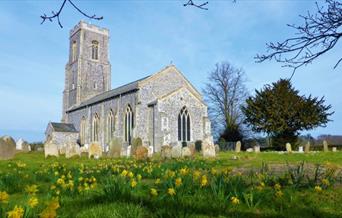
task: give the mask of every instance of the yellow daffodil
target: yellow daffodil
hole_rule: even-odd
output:
[[[142,176],[139,174],[138,173],[137,178],[139,181],[142,179]]]
[[[161,181],[158,177],[155,181],[156,186],[157,185],[160,184]]]
[[[25,191],[26,192],[29,194],[35,195],[38,191],[38,186],[36,185],[32,185],[30,186],[26,186]]]
[[[281,189],[281,185],[278,183],[277,182],[274,186],[275,191],[276,190],[280,190]]]
[[[35,197],[31,197],[28,202],[28,205],[32,208],[36,207],[38,204],[38,199]]]
[[[181,178],[177,178],[175,181],[175,184],[177,187],[181,185],[182,183],[182,179]]]
[[[232,198],[231,196],[231,200],[230,198],[232,204],[234,205],[238,205],[240,203],[240,199],[239,201],[238,197],[234,196]]]
[[[123,170],[121,174],[121,176],[125,177],[128,173],[128,171],[127,170]]]
[[[323,179],[322,182],[323,185],[328,186],[330,185],[330,183],[328,179]]]
[[[7,212],[7,217],[10,218],[22,218],[24,214],[24,210],[21,206],[17,206],[17,204],[14,209],[11,211]]]
[[[207,176],[205,175],[203,175],[201,179],[201,183],[200,186],[203,187],[207,186],[208,184]]]
[[[283,196],[283,192],[281,190],[277,190],[279,191],[276,191],[275,195],[277,198],[281,198]]]
[[[151,188],[150,190],[150,194],[155,197],[156,196],[158,195],[158,191],[154,188]]]
[[[0,191],[0,203],[8,203],[9,195],[8,196],[7,192],[3,191]]]
[[[168,191],[167,191],[170,196],[172,196],[176,195],[176,192],[174,188],[168,188]]]
[[[130,186],[133,188],[135,188],[137,184],[137,183],[134,179],[132,180],[131,181]]]
[[[322,188],[320,186],[316,186],[315,185],[314,190],[319,193],[322,192]]]

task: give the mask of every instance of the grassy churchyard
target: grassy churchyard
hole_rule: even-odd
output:
[[[17,153],[14,159],[0,162],[0,217],[13,216],[23,212],[25,217],[102,217],[292,217],[342,217],[342,152],[291,153],[293,154],[271,152],[249,153],[220,152],[215,159],[203,159],[198,153],[194,158],[167,160],[162,160],[158,157],[143,161],[138,161],[134,159],[119,159],[103,158],[96,160],[85,157],[67,159],[63,157],[56,158],[52,157],[45,159],[43,153],[39,152]]]

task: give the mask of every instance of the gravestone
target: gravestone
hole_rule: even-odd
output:
[[[55,144],[51,142],[48,142],[44,144],[44,150],[45,158],[49,157],[47,156],[52,156],[59,157],[59,155],[58,146]]]
[[[73,142],[68,142],[70,143],[66,144],[65,149],[65,154],[66,158],[70,158],[74,156],[79,156],[79,157],[81,156],[81,152],[80,147],[77,143]]]
[[[115,137],[111,140],[111,141],[109,145],[109,149],[108,154],[109,157],[120,157],[122,148],[122,143],[120,139]]]
[[[196,147],[194,143],[192,143],[188,145],[189,150],[190,148],[191,156],[194,156],[196,152]]]
[[[140,145],[142,146],[138,146],[135,151],[135,154],[134,155],[137,160],[142,160],[147,159],[148,155],[148,149],[144,146]]]
[[[215,153],[218,154],[220,150],[220,148],[218,144],[215,144]]]
[[[88,153],[88,149],[85,145],[81,147],[80,148],[80,152],[83,153]]]
[[[165,145],[161,147],[161,157],[165,159],[167,159],[171,158],[171,155],[172,147],[168,145]]]
[[[304,152],[303,147],[304,146],[299,146],[298,148],[298,152],[301,153],[303,153]]]
[[[235,147],[235,152],[237,152],[237,153],[241,151],[241,141],[237,141]]]
[[[181,153],[182,157],[191,157],[192,155],[191,151],[190,151],[189,147],[183,147],[182,150],[182,155]]]
[[[21,138],[16,142],[16,150],[23,151],[23,152],[27,152],[31,151],[31,147],[28,142],[27,142]]]
[[[216,155],[215,150],[215,146],[212,144],[204,144],[202,147],[203,151],[202,149],[203,157],[215,157]]]
[[[149,146],[148,149],[148,156],[150,159],[153,155],[154,151],[153,146]]]
[[[286,143],[286,150],[289,154],[290,153],[292,152],[292,148],[290,143]]]
[[[181,157],[182,153],[182,146],[180,145],[175,145],[177,146],[173,146],[171,152],[171,157],[173,158],[177,158]]]
[[[304,146],[304,151],[305,153],[309,153],[310,151],[310,145],[311,147],[310,142],[306,142],[308,143]]]
[[[337,147],[333,147],[332,150],[333,152],[337,152]]]
[[[253,148],[249,148],[245,150],[247,151],[245,152],[253,152]]]
[[[328,144],[328,143],[325,139],[323,142],[323,150],[324,152],[328,152],[329,151]]]
[[[254,149],[253,149],[255,153],[260,153],[260,146],[254,146]]]
[[[16,150],[16,144],[12,137],[6,136],[0,138],[0,160],[6,160],[11,159],[15,156]]]
[[[99,143],[94,142],[90,144],[88,152],[88,156],[89,158],[94,157],[94,159],[98,159],[98,158],[102,157],[102,149],[101,145],[97,144]]]

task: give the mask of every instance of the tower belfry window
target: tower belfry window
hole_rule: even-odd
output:
[[[73,41],[72,44],[72,62],[76,61],[77,57],[77,45],[76,41]]]
[[[98,41],[94,41],[96,40],[92,41],[92,59],[94,60],[98,60],[98,49],[99,45]]]

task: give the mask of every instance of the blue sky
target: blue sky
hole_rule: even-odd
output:
[[[255,63],[253,58],[256,54],[266,52],[265,43],[284,39],[295,33],[286,24],[301,23],[299,15],[315,8],[314,1],[301,0],[241,0],[234,4],[230,0],[222,1],[209,0],[208,11],[182,6],[185,0],[161,0],[137,1],[125,0],[117,1],[101,0],[87,1],[73,0],[77,5],[88,13],[104,16],[104,20],[89,22],[110,29],[110,60],[112,67],[112,88],[156,72],[172,61],[200,91],[205,84],[208,73],[217,62],[228,61],[237,67],[242,67],[246,72],[248,88],[253,95],[255,89],[259,89],[264,85],[275,81],[282,77],[288,77],[292,71],[275,62]],[[43,140],[46,126],[49,121],[60,121],[62,106],[62,94],[64,83],[64,70],[68,55],[68,42],[69,30],[81,20],[89,21],[67,4],[61,16],[63,29],[59,28],[56,22],[40,25],[40,15],[60,8],[61,0],[37,0],[33,1],[17,0],[0,0],[0,7],[0,83],[0,135],[11,135],[16,138],[23,137],[30,141]],[[341,55],[342,46],[342,42],[335,49],[312,64],[298,70],[293,79],[294,86],[303,94],[311,94],[315,96],[325,96],[326,102],[332,105],[335,113],[331,118],[335,121],[329,123],[326,128],[318,128],[309,132],[316,136],[320,134],[341,134],[342,124],[342,87],[341,66],[334,70],[333,66]]]

